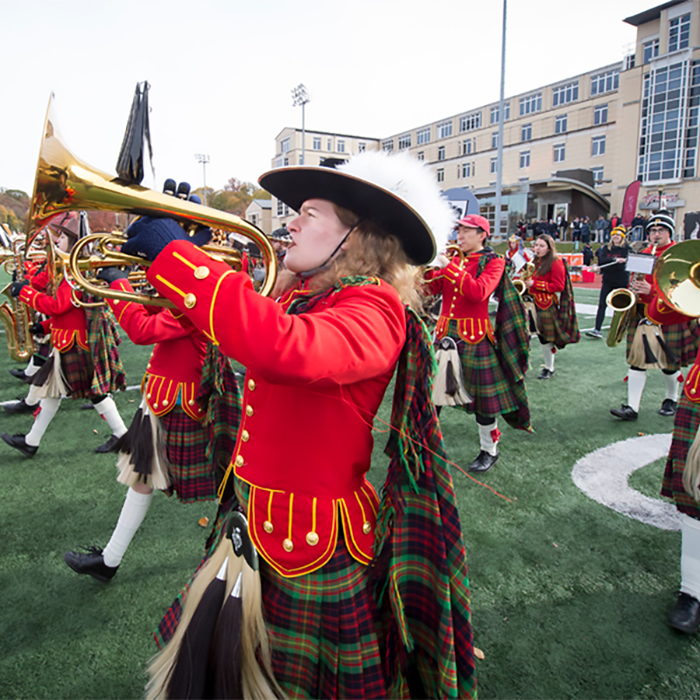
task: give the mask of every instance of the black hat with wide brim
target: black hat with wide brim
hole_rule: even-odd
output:
[[[396,236],[401,243],[408,258],[415,264],[427,264],[435,257],[436,245],[432,232],[421,216],[402,198],[381,186],[332,168],[308,166],[288,166],[267,172],[259,178],[259,185],[295,211],[299,211],[303,203],[310,199],[323,199],[334,203],[355,213],[359,216],[375,223],[387,233]]]

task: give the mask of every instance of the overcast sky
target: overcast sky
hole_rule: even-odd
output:
[[[201,186],[203,174],[194,154],[208,154],[207,185],[219,189],[232,177],[253,181],[271,166],[275,137],[284,126],[301,126],[301,108],[292,106],[291,88],[304,82],[312,99],[306,107],[306,128],[381,138],[499,99],[502,0],[354,0],[342,3],[331,0],[199,0],[192,2],[173,0],[0,0],[3,33],[0,41],[3,93],[0,109],[0,187],[22,189],[31,194],[43,121],[50,92],[55,92],[55,111],[63,138],[75,155],[91,165],[113,174],[136,83],[147,79],[150,84],[151,123],[156,181],[148,173],[143,185],[160,189],[165,178],[190,181],[193,187]],[[508,0],[506,97],[623,59],[635,40],[635,29],[621,20],[659,4],[661,0]]]

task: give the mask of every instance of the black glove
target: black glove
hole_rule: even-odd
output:
[[[199,246],[205,245],[211,238],[211,230],[206,227],[190,238],[185,230],[174,220],[167,218],[141,217],[127,229],[128,241],[122,245],[122,252],[131,255],[140,255],[151,261],[155,260],[159,253],[171,242],[175,240],[188,240]]]
[[[21,280],[12,282],[10,286],[10,295],[13,297],[19,297],[22,289],[29,284],[28,280],[23,279]]]
[[[119,279],[127,279],[129,273],[116,267],[106,267],[100,269],[100,271],[97,275],[97,279],[104,281],[111,285],[115,281]]]
[[[37,321],[30,325],[29,330],[32,335],[42,336],[46,335],[46,331],[45,331],[42,323]]]

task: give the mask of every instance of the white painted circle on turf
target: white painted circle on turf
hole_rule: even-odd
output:
[[[577,487],[592,499],[626,516],[665,530],[681,530],[680,514],[673,504],[658,499],[647,497],[629,486],[628,479],[633,472],[667,455],[671,444],[671,433],[640,436],[615,443],[590,453],[575,463],[572,472],[572,478]]]

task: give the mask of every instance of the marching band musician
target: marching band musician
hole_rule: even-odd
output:
[[[450,260],[444,255],[437,257],[441,269],[428,271],[425,276],[427,294],[442,294],[442,306],[435,330],[436,344],[448,337],[455,343],[461,365],[461,379],[469,399],[466,403],[450,403],[474,414],[479,428],[480,452],[468,469],[481,474],[491,469],[499,458],[498,445],[500,437],[497,420],[502,414],[515,429],[531,430],[529,409],[524,379],[529,357],[529,339],[525,310],[518,294],[505,272],[505,261],[486,245],[490,234],[489,220],[479,215],[470,214],[459,220],[456,243],[464,256],[464,266],[460,254]],[[489,316],[489,299],[493,293],[499,298],[499,305],[495,331]],[[509,333],[508,341],[499,337],[501,333]]]
[[[505,253],[506,269],[509,275],[512,279],[516,279],[522,269],[531,259],[531,253],[526,250],[524,244],[523,239],[519,236],[515,235],[511,235],[508,240],[508,247]]]
[[[437,252],[432,230],[449,230],[451,214],[429,173],[408,156],[366,152],[337,169],[294,165],[262,175],[259,184],[300,214],[287,226],[292,240],[285,259],[290,286],[278,302],[257,295],[248,276],[231,270],[191,244],[174,221],[143,218],[131,226],[125,250],[154,260],[147,278],[225,353],[246,366],[244,410],[233,460],[221,490],[233,483],[237,500],[247,514],[251,539],[259,551],[264,617],[269,631],[274,677],[289,697],[407,697],[411,691],[424,697],[473,696],[475,685],[464,546],[450,476],[443,461],[439,423],[429,398],[430,341],[420,320],[405,304],[419,302],[411,264],[426,264]],[[382,502],[364,476],[371,462],[373,419],[398,363],[400,375],[396,383],[392,436],[387,451],[392,457]],[[420,216],[407,201],[420,201]],[[412,653],[400,640],[413,639]],[[436,596],[437,589],[450,591],[447,598]]]
[[[554,239],[547,234],[541,234],[535,240],[533,246],[535,257],[535,269],[531,278],[525,281],[525,285],[533,300],[536,317],[537,332],[543,353],[544,365],[538,379],[550,379],[554,372],[555,349],[563,349],[566,345],[579,342],[580,336],[573,295],[573,290],[568,270],[564,262],[557,257]]]
[[[664,303],[653,284],[653,276],[649,274],[632,282],[632,290],[637,296],[636,312],[628,329],[626,359],[630,366],[627,377],[628,401],[618,409],[611,409],[611,414],[625,421],[637,420],[646,379],[646,369],[661,368],[664,376],[666,395],[659,410],[659,415],[672,416],[676,413],[679,387],[680,368],[692,364],[698,349],[699,331],[697,321],[673,310]],[[675,223],[668,212],[663,211],[658,213],[649,220],[646,229],[651,245],[641,252],[658,256],[674,244]]]
[[[126,383],[111,326],[101,318],[96,321],[99,326],[91,346],[85,309],[73,303],[70,283],[64,277],[52,295],[40,292],[33,288],[25,278],[11,285],[11,294],[38,311],[50,316],[52,351],[50,358],[31,380],[41,398],[39,412],[29,433],[1,434],[3,441],[27,457],[33,457],[48,426],[58,410],[63,395],[81,399],[88,398],[98,412],[107,422],[112,432],[107,442],[97,448],[95,452],[108,452],[117,439],[126,433],[126,428],[110,392],[125,388]],[[57,248],[66,254],[79,239],[79,220],[77,212],[70,212],[58,216],[49,226],[59,233]],[[106,346],[97,348],[97,344]]]
[[[119,481],[129,486],[125,502],[113,533],[105,549],[93,548],[86,553],[68,551],[63,558],[71,569],[106,583],[116,574],[126,550],[145,517],[155,489],[162,489],[169,495],[174,492],[179,500],[185,503],[215,499],[219,482],[223,473],[217,471],[217,460],[207,455],[210,431],[204,424],[206,412],[197,399],[207,347],[207,338],[179,311],[109,298],[108,302],[119,324],[136,345],[155,345],[143,381],[143,399],[128,431],[111,449],[118,454]],[[116,268],[104,268],[97,277],[110,283],[112,289],[133,292],[126,273]],[[226,378],[227,390],[234,393],[238,411],[239,403],[235,378],[231,372]]]

